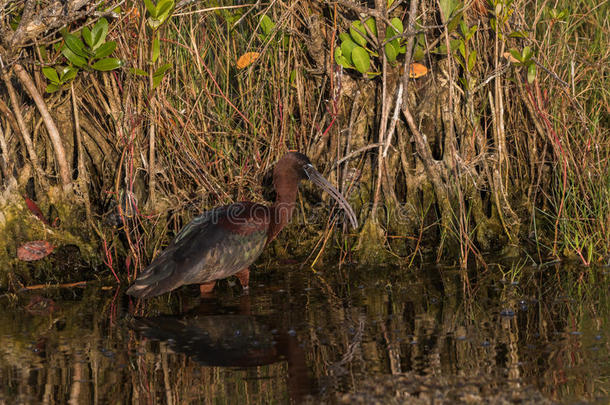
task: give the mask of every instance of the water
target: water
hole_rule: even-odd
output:
[[[239,287],[223,281],[217,288],[213,299],[200,299],[194,286],[141,304],[128,298],[123,291],[96,284],[85,287],[29,291],[0,298],[0,403],[13,404],[111,404],[134,403],[141,404],[330,403],[527,403],[576,402],[608,403],[610,399],[610,313],[607,269],[562,268],[556,267],[504,269],[504,277],[497,268],[471,273],[468,279],[460,270],[438,267],[402,269],[382,267],[312,269],[287,266],[253,273],[249,295],[242,294]]]

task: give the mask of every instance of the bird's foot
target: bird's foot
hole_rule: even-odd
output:
[[[212,282],[205,283],[200,285],[200,292],[202,297],[209,297],[212,295],[212,291],[214,287],[216,282],[212,280]]]
[[[249,290],[248,289],[249,279],[249,269],[247,268],[243,270],[237,273],[236,272],[236,277],[239,279],[240,283],[244,290],[245,291]]]

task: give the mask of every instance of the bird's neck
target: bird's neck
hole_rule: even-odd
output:
[[[277,179],[274,183],[277,198],[271,207],[271,220],[268,233],[267,243],[270,243],[291,220],[295,206],[298,184],[298,179]]]

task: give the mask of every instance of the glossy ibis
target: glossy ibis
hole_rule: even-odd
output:
[[[195,218],[183,228],[165,250],[158,255],[149,266],[138,277],[132,286],[128,289],[127,294],[138,297],[153,297],[173,290],[181,286],[191,284],[199,284],[202,295],[211,292],[217,280],[236,275],[244,289],[248,289],[249,267],[259,256],[266,245],[270,243],[289,222],[294,210],[299,180],[308,179],[330,194],[346,212],[346,216],[353,227],[357,227],[357,220],[353,210],[345,199],[313,166],[306,155],[295,152],[290,152],[283,156],[274,167],[273,176],[273,183],[276,194],[276,201],[270,206],[249,202],[241,202],[213,209]]]

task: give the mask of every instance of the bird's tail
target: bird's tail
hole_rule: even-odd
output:
[[[174,276],[176,265],[169,255],[162,255],[153,261],[150,266],[143,271],[132,285],[126,292],[129,295],[140,298],[149,298],[157,296],[170,291],[180,286],[180,283],[176,281]]]
[[[129,295],[140,298],[149,298],[157,296],[172,290],[172,288],[167,288],[159,284],[149,285],[138,283],[137,281],[125,292]]]

